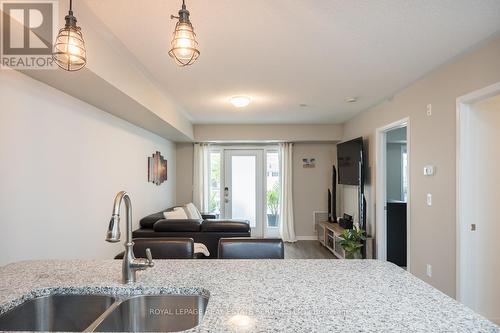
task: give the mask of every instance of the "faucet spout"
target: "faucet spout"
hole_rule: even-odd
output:
[[[110,219],[108,230],[106,236],[106,241],[108,242],[115,243],[120,241],[120,237],[121,235],[119,225],[120,219],[119,215],[112,215],[111,220]]]
[[[120,211],[121,203],[125,201],[126,211],[126,239],[124,244],[125,248],[125,251],[122,264],[122,282],[125,284],[136,282],[136,270],[143,270],[149,267],[153,267],[154,265],[150,251],[147,251],[148,259],[136,258],[133,252],[132,229],[132,216],[131,201],[129,195],[124,191],[120,191],[116,196],[114,202],[112,215],[106,235],[106,241],[114,243],[119,242],[121,235],[119,226],[120,222]]]

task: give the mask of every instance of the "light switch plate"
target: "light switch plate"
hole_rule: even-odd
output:
[[[428,206],[432,206],[432,195],[433,194],[429,193],[427,195],[426,201]]]
[[[432,277],[432,265],[428,264],[427,263],[426,272],[426,273],[428,277]]]
[[[428,104],[426,110],[427,116],[432,116],[432,104]]]

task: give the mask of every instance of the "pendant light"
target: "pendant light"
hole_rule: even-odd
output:
[[[86,52],[84,40],[81,32],[81,28],[76,25],[77,20],[75,16],[73,16],[72,5],[72,0],[70,0],[70,6],[68,15],[65,16],[66,23],[64,28],[60,29],[54,46],[54,50],[52,55],[53,59],[59,67],[67,71],[78,71],[86,65]]]
[[[183,0],[182,7],[178,12],[179,16],[171,16],[171,19],[178,19],[173,35],[173,38],[171,44],[171,48],[168,55],[173,58],[178,65],[184,67],[193,64],[198,58],[200,54],[193,27],[189,19],[190,12],[186,8],[185,1]]]

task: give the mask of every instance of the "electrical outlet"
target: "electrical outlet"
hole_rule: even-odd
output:
[[[432,104],[428,104],[426,110],[427,116],[432,116]]]
[[[427,194],[426,202],[428,206],[432,206],[432,194],[430,193]]]
[[[432,277],[432,265],[428,264],[427,263],[426,272],[426,273],[428,277]]]

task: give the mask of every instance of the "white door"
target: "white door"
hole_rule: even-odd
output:
[[[264,182],[263,177],[263,150],[225,150],[224,155],[225,164],[224,191],[223,195],[224,205],[224,214],[226,218],[249,220],[250,224],[252,237],[264,237],[263,216],[264,209],[263,200],[263,186]]]
[[[500,161],[497,144],[500,140],[500,94],[469,105],[468,111],[460,113],[459,190],[459,201],[458,205],[459,217],[459,285],[458,296],[460,301],[477,312],[500,325],[500,243],[498,239],[500,232],[500,226],[497,207],[500,196],[500,175],[499,171]]]

